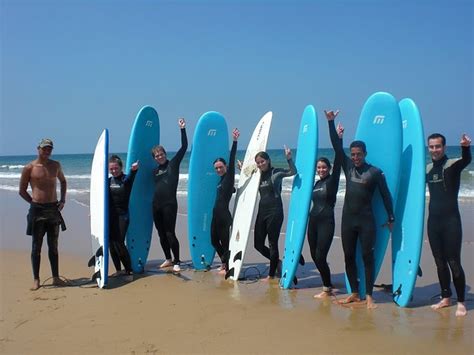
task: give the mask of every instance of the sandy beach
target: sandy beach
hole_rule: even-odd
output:
[[[474,308],[472,287],[474,283],[473,201],[460,201],[464,232],[462,260],[466,275],[468,316],[460,319],[454,316],[455,307],[434,311],[429,307],[440,293],[433,259],[425,236],[421,265],[424,274],[418,281],[410,308],[399,308],[391,300],[390,295],[381,288],[376,288],[374,295],[379,307],[369,312],[364,305],[345,307],[334,304],[332,299],[322,301],[313,299],[313,295],[321,291],[321,279],[311,260],[307,243],[304,248],[306,265],[298,271],[298,289],[280,290],[277,282],[227,282],[213,270],[209,272],[194,272],[189,265],[189,250],[186,235],[186,199],[180,198],[177,228],[184,264],[181,277],[158,270],[157,265],[164,259],[155,230],[146,274],[129,279],[111,277],[108,289],[101,290],[88,282],[92,271],[87,265],[90,253],[88,209],[69,198],[63,214],[69,229],[60,235],[60,274],[70,281],[71,287],[51,288],[50,272],[46,242],[42,249],[41,280],[45,284],[37,291],[31,293],[30,237],[25,235],[27,204],[14,192],[0,191],[1,230],[0,259],[1,265],[0,354],[175,354],[179,353],[292,354],[339,353],[364,354],[398,353],[435,354],[468,354],[474,352]],[[340,240],[337,236],[332,244],[329,260],[335,286],[341,289],[338,298],[344,295],[344,265]],[[268,263],[254,249],[250,241],[247,256],[247,275],[266,275]],[[389,249],[376,284],[391,284],[390,253]],[[343,204],[338,202],[336,221],[340,221],[340,209]],[[282,250],[284,239],[283,234],[280,240]],[[341,229],[336,225],[336,236]]]

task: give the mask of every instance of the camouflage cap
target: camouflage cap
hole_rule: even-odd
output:
[[[47,138],[43,138],[39,143],[38,146],[40,148],[49,147],[53,148],[53,141],[51,139]]]

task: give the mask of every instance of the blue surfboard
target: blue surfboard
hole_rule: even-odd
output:
[[[229,152],[227,125],[225,119],[220,113],[211,111],[202,115],[197,124],[194,134],[189,166],[188,197],[188,236],[191,256],[194,268],[197,270],[204,270],[209,268],[213,261],[215,254],[215,250],[211,243],[210,230],[219,176],[215,173],[213,163],[217,158],[222,157],[228,160]]]
[[[109,194],[108,181],[108,153],[109,137],[108,130],[104,129],[98,140],[94,153],[91,170],[90,191],[90,212],[92,248],[92,257],[87,265],[95,267],[93,278],[97,283],[99,288],[105,288],[108,282],[109,236],[108,210],[109,210],[108,198]]]
[[[356,140],[361,140],[365,142],[367,149],[366,161],[382,170],[385,176],[392,198],[393,206],[396,206],[401,162],[402,140],[402,127],[400,111],[397,100],[391,95],[384,92],[377,92],[369,97],[363,107],[356,132]],[[375,219],[376,231],[376,240],[374,252],[374,282],[381,268],[390,236],[390,230],[384,225],[388,218],[379,190],[376,189],[372,203],[372,207]],[[365,298],[366,294],[365,279],[365,271],[359,242],[356,257],[359,281],[359,293],[361,298]],[[346,285],[348,292],[352,291],[346,275]]]
[[[315,166],[318,144],[318,132],[317,115],[313,106],[309,104],[304,110],[300,125],[298,139],[295,164],[298,172],[294,178],[287,221],[284,255],[282,266],[282,276],[280,280],[280,286],[285,289],[291,287],[296,273],[305,237],[308,216],[311,200],[311,194],[314,183]]]
[[[155,109],[150,106],[145,106],[139,111],[133,124],[130,136],[128,148],[126,170],[128,174],[133,163],[139,160],[139,168],[136,175],[132,189],[129,204],[130,222],[126,237],[128,250],[131,258],[132,268],[134,273],[143,273],[149,252],[153,227],[152,202],[154,190],[153,171],[156,165],[151,153],[151,148],[159,143],[160,131],[159,118]]]
[[[394,301],[401,307],[406,307],[411,300],[417,277],[423,242],[423,235],[425,200],[425,149],[423,125],[419,111],[415,103],[407,98],[400,101],[399,105],[401,113],[403,132],[403,147],[400,183],[396,207],[396,215],[397,219],[392,237],[392,269]]]

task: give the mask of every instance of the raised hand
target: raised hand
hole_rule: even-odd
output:
[[[343,138],[344,128],[342,124],[340,123],[339,122],[336,128],[337,133],[340,139],[342,139]]]
[[[284,147],[285,155],[287,159],[288,160],[292,158],[292,154],[290,148],[288,148],[285,144]]]
[[[186,125],[185,119],[183,118],[179,118],[178,120],[178,124],[180,128],[180,129],[184,129]]]
[[[471,140],[469,136],[468,136],[464,133],[461,138],[460,143],[460,145],[465,147],[469,147],[471,143]]]
[[[332,110],[328,111],[324,110],[325,115],[328,121],[332,121],[335,120],[335,119],[339,113],[339,110],[333,111]]]
[[[240,131],[236,128],[232,131],[233,140],[236,141],[237,141],[240,135]]]

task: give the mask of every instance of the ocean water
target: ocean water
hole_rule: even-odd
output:
[[[67,180],[68,186],[68,198],[72,198],[87,205],[89,200],[90,178],[90,171],[92,160],[92,154],[79,154],[53,155],[51,158],[60,162]],[[0,190],[18,191],[19,183],[21,172],[25,165],[36,158],[35,154],[26,156],[0,156]],[[462,172],[460,192],[459,195],[461,199],[474,199],[474,163],[473,162]],[[183,195],[187,195],[188,172],[190,152],[187,152],[181,164],[178,190],[178,194]],[[279,150],[268,150],[273,166],[286,168],[287,164],[283,149]],[[282,189],[283,194],[290,194],[292,185],[293,178],[285,178],[283,182]],[[460,156],[460,150],[459,146],[451,146],[447,148],[447,155],[452,158]],[[334,157],[334,153],[332,149],[319,149],[318,157],[324,156],[333,161]],[[338,198],[343,198],[345,191],[345,178],[342,172],[338,194]],[[245,151],[237,151],[237,159],[243,160]],[[125,163],[127,157],[127,153],[118,153]],[[430,156],[426,151],[426,162],[430,161]],[[168,157],[173,157],[175,152],[168,152]],[[239,176],[237,169],[236,184],[238,183]],[[298,152],[293,151],[295,158]]]

